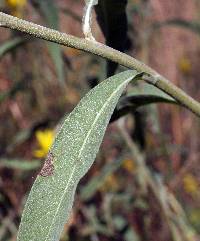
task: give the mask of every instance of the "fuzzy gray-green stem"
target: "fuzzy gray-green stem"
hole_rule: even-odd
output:
[[[165,92],[177,100],[177,102],[184,106],[200,117],[200,103],[195,100],[189,96],[183,91],[165,78],[159,74],[154,70],[143,63],[134,58],[130,56],[113,49],[96,41],[92,41],[77,37],[51,29],[17,18],[4,13],[0,12],[0,26],[5,27],[23,32],[45,40],[53,42],[70,47],[78,49],[98,55],[102,57],[118,63],[128,68],[135,69],[140,72],[143,72],[147,74],[143,79],[147,82],[157,87]]]

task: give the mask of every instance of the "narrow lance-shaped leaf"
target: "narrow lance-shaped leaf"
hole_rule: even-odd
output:
[[[24,209],[18,235],[18,241],[55,241],[59,240],[61,232],[65,223],[69,218],[73,202],[75,190],[79,181],[88,170],[94,161],[110,118],[119,98],[127,84],[134,78],[138,76],[137,71],[126,71],[110,78],[100,84],[89,92],[80,102],[70,115],[65,120],[61,128],[49,153],[44,165],[37,178],[33,186]]]
[[[152,28],[153,30],[158,28],[167,26],[168,25],[176,26],[180,27],[193,31],[195,33],[200,34],[200,23],[196,21],[186,21],[188,20],[181,19],[175,18],[177,19],[170,19],[166,21],[162,22],[160,22],[153,24]]]
[[[144,83],[143,86],[135,86],[129,94],[122,97],[120,99],[118,103],[110,120],[110,122],[116,121],[116,120],[129,113],[132,113],[138,109],[139,107],[151,104],[159,103],[180,104],[177,102],[171,97],[155,87],[151,85]]]
[[[5,54],[10,51],[14,49],[20,45],[25,42],[25,39],[19,37],[17,37],[15,38],[11,39],[13,40],[9,40],[4,43],[0,45],[0,58]]]
[[[27,160],[13,159],[9,160],[11,159],[2,159],[4,158],[0,159],[0,167],[4,167],[14,169],[24,170],[25,171],[37,169],[39,167],[41,163],[39,160],[33,160],[29,161]]]
[[[49,27],[56,29],[59,29],[59,21],[58,10],[56,6],[56,1],[52,0],[34,0],[34,4],[38,7],[45,19]],[[58,78],[62,85],[63,83],[64,85],[64,63],[62,55],[62,51],[61,46],[60,46],[57,44],[49,42],[47,42],[47,46],[49,50],[49,52],[54,63],[56,71]]]

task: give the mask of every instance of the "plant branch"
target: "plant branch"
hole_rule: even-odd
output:
[[[134,143],[126,129],[125,124],[125,119],[123,118],[118,121],[117,125],[120,133],[123,138],[127,144],[131,152],[136,165],[136,171],[135,176],[141,190],[146,192],[147,196],[149,191],[152,193],[158,202],[161,209],[164,217],[173,236],[174,229],[181,230],[181,237],[186,241],[192,241],[192,237],[188,235],[188,230],[186,225],[187,221],[186,222],[185,214],[180,205],[174,196],[167,188],[163,183],[161,178],[154,178],[151,172],[146,165],[145,160],[143,153],[139,150],[138,146]],[[177,240],[174,236],[173,240]],[[176,223],[176,225],[173,224]],[[193,231],[192,232],[194,235]]]
[[[189,96],[183,91],[168,80],[159,74],[154,70],[143,63],[132,57],[126,54],[120,52],[98,42],[92,41],[77,37],[51,29],[17,18],[4,13],[0,12],[0,26],[5,27],[23,32],[45,40],[60,44],[66,46],[78,49],[95,54],[115,62],[128,68],[135,69],[140,72],[144,72],[143,78],[145,81],[157,87],[171,96],[179,103],[187,108],[200,117],[200,103],[195,100]]]

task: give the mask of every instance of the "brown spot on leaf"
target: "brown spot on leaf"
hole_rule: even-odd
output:
[[[44,164],[39,174],[39,175],[44,177],[51,176],[53,175],[54,171],[54,166],[53,161],[54,157],[52,153],[50,152],[49,152]]]

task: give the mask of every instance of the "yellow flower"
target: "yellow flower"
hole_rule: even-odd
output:
[[[190,174],[186,174],[183,178],[183,184],[184,190],[188,193],[193,195],[198,193],[199,189],[199,184],[195,177],[194,176]]]
[[[26,0],[6,0],[7,5],[11,8],[25,7],[24,6],[26,5]]]
[[[21,17],[22,14],[23,16],[23,10],[27,2],[27,0],[6,0],[6,3],[7,5],[10,9],[12,15],[19,17]]]
[[[125,159],[122,166],[123,166],[123,168],[127,170],[129,172],[134,172],[136,170],[136,166],[133,160],[129,159]]]
[[[34,156],[38,158],[42,158],[46,156],[47,155],[50,148],[53,142],[54,138],[55,135],[53,130],[52,130],[46,129],[48,130],[40,131],[36,131],[36,139],[38,143],[39,148],[33,152]]]
[[[183,74],[189,74],[191,71],[192,67],[190,59],[186,58],[187,57],[182,57],[179,62],[178,67],[179,65],[179,68]]]

